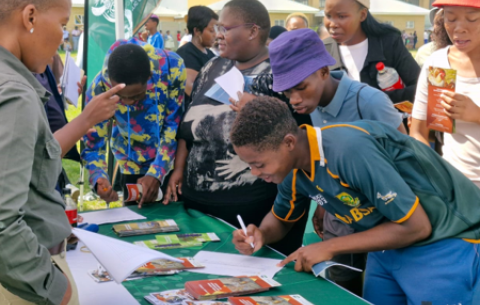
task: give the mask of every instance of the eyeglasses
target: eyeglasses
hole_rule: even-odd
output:
[[[226,34],[226,32],[232,29],[233,29],[245,26],[255,26],[258,28],[262,28],[254,23],[245,23],[247,24],[243,24],[235,26],[230,27],[226,27],[222,25],[214,25],[214,28],[216,33],[220,33],[224,35]]]

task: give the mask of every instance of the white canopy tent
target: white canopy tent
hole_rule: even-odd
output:
[[[370,13],[373,15],[406,15],[427,16],[430,11],[421,7],[407,3],[402,1],[394,0],[370,0],[371,4],[370,5]],[[316,14],[317,17],[324,17],[324,10]]]
[[[289,0],[259,0],[267,9],[269,13],[288,13],[298,12],[308,14],[314,14],[320,11],[319,9],[293,1]],[[208,5],[212,10],[216,11],[220,11],[223,7],[230,0],[222,0],[209,5]]]

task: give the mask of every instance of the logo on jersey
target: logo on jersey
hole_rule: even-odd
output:
[[[315,201],[318,205],[323,206],[323,205],[328,203],[324,196],[320,194],[318,194],[314,196],[310,196],[311,199]]]
[[[386,205],[391,202],[396,198],[397,194],[397,193],[391,191],[384,195],[377,193],[377,199],[380,199],[384,201]]]
[[[349,194],[345,192],[343,192],[339,194],[335,197],[337,198],[345,204],[351,207],[357,207],[360,205],[360,201],[358,198],[354,198]]]

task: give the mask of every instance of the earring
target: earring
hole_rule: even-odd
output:
[[[34,30],[34,28],[31,28],[30,33],[33,34]]]

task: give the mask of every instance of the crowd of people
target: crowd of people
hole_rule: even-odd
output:
[[[324,22],[313,31],[305,14],[293,13],[286,18],[285,27],[271,26],[267,9],[257,0],[229,0],[218,14],[203,5],[188,9],[186,36],[177,31],[176,39],[158,32],[159,16],[151,15],[139,37],[114,42],[105,57],[103,67],[89,84],[79,83],[79,93],[85,89],[86,106],[77,118],[68,123],[58,89],[59,46],[71,35],[64,29],[71,11],[71,0],[21,0],[0,2],[0,185],[0,304],[78,304],[78,292],[63,253],[72,236],[61,193],[66,179],[60,161],[65,156],[85,163],[92,189],[108,203],[119,199],[108,173],[106,155],[110,149],[117,163],[121,189],[130,183],[142,184],[143,196],[139,202],[124,202],[141,206],[155,202],[161,189],[164,193],[163,204],[182,200],[184,206],[219,218],[238,227],[237,214],[248,224],[247,231],[235,230],[232,241],[238,251],[249,256],[267,244],[287,256],[280,265],[295,262],[295,270],[309,272],[314,264],[329,260],[366,270],[364,275],[344,268],[330,268],[327,278],[374,304],[480,304],[480,208],[480,125],[480,3],[475,0],[435,0],[431,16],[434,26],[431,43],[414,59],[406,47],[403,33],[390,25],[379,23],[370,13],[370,0],[326,0]],[[442,92],[441,104],[446,115],[455,120],[455,132],[433,136],[426,123],[429,90],[427,80],[430,67],[457,70],[456,92]],[[215,80],[235,67],[251,83],[227,104],[210,98],[207,93],[215,84]],[[396,71],[403,87],[384,92],[377,78],[379,62]],[[302,247],[305,226],[310,221],[323,241]],[[402,113],[393,106],[406,100],[414,104],[412,115]],[[313,218],[309,219],[310,203],[316,203]],[[75,144],[82,139],[85,148],[79,153]],[[172,51],[175,40],[180,46],[176,52]]]

